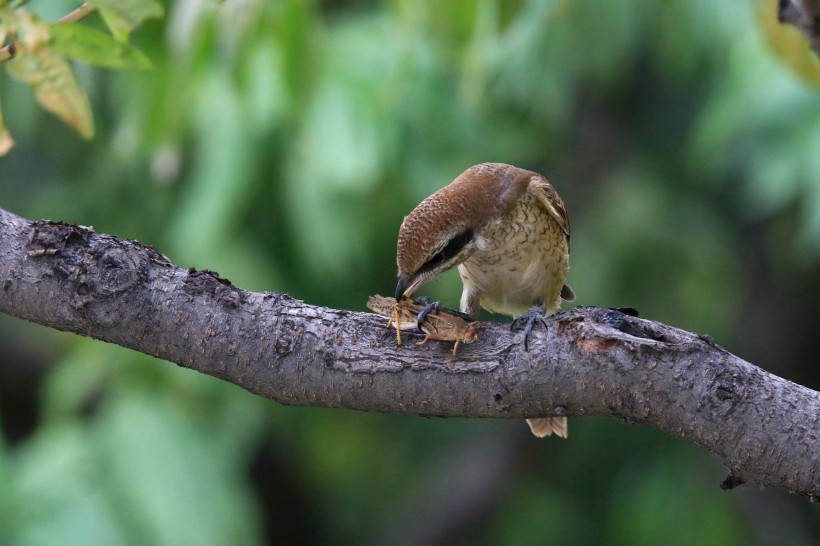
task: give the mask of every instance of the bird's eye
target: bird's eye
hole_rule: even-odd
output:
[[[466,229],[452,238],[442,250],[432,256],[424,265],[421,270],[431,270],[448,261],[457,255],[473,238],[473,233],[472,229]]]

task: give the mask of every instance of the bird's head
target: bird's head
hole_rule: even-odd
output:
[[[436,206],[435,194],[423,202],[404,219],[400,229],[397,250],[398,279],[396,291],[396,299],[400,299],[404,296],[411,297],[418,287],[429,279],[465,261],[473,251],[475,246],[475,228],[461,221],[457,221]]]
[[[534,173],[508,165],[491,163],[477,165],[466,170],[450,184],[423,200],[402,222],[399,232],[397,248],[398,281],[396,291],[396,298],[409,297],[427,280],[464,262],[475,252],[480,249],[482,232],[489,223],[498,218],[512,207]]]

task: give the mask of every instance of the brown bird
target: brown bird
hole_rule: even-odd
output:
[[[572,301],[575,293],[565,283],[569,268],[570,222],[564,204],[551,184],[540,174],[510,165],[498,163],[483,163],[467,169],[450,184],[423,200],[404,220],[400,228],[397,247],[398,280],[395,298],[411,297],[424,282],[457,265],[463,285],[460,309],[475,320],[481,307],[490,311],[509,315],[527,319],[524,343],[534,322],[558,310],[562,300]],[[567,437],[567,424],[565,416],[527,419],[533,433],[540,438],[552,434]]]

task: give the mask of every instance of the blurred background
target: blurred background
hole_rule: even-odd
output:
[[[816,345],[820,318],[820,69],[797,31],[777,25],[775,0],[678,0],[667,2],[620,0],[360,0],[181,0],[165,2],[166,17],[149,21],[131,37],[156,65],[152,72],[120,72],[75,65],[94,112],[98,135],[89,143],[36,105],[27,86],[0,76],[5,119],[18,144],[0,162],[0,206],[30,219],[64,220],[154,245],[181,267],[210,268],[250,291],[283,291],[313,304],[364,311],[368,295],[394,291],[396,233],[402,219],[419,201],[477,162],[505,162],[541,172],[554,182],[574,220],[570,281],[579,305],[636,306],[643,316],[712,336],[727,349],[777,375],[820,390]],[[785,492],[746,485],[728,493],[717,488],[727,469],[704,450],[653,429],[601,418],[572,418],[569,440],[536,440],[521,421],[434,419],[279,406],[227,384],[140,354],[0,316],[0,544],[208,544],[816,544],[820,531],[819,508]],[[453,275],[425,286],[426,294],[456,307],[461,283]],[[52,22],[76,7],[78,2],[34,0],[28,6]]]

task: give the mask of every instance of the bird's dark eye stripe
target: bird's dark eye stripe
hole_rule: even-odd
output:
[[[444,248],[427,261],[421,269],[423,271],[433,269],[439,265],[446,262],[457,255],[473,238],[473,233],[472,229],[468,229],[453,237]]]

